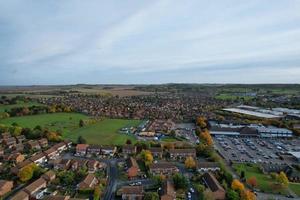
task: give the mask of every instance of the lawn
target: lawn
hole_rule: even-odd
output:
[[[300,183],[290,183],[289,186],[290,189],[296,194],[300,197]]]
[[[0,112],[10,111],[10,109],[17,107],[27,107],[34,106],[43,105],[36,102],[18,102],[20,103],[9,105],[0,105]]]
[[[251,177],[256,177],[258,185],[258,189],[259,189],[262,191],[270,193],[275,193],[288,194],[288,192],[286,189],[280,188],[275,188],[277,189],[272,188],[271,184],[275,183],[275,182],[269,175],[263,174],[257,165],[238,164],[234,164],[233,167],[238,173],[239,175],[243,170],[245,173],[246,179],[250,178]]]
[[[15,117],[8,118],[0,120],[0,124],[5,124],[10,125],[15,122],[16,123],[21,127],[32,128],[36,127],[38,125],[49,128],[49,129],[54,131],[61,130],[64,134],[70,133],[70,132],[79,128],[79,123],[80,119],[86,119],[89,117],[87,116],[82,114],[76,113],[55,113],[51,114],[44,114],[27,116]]]
[[[79,136],[81,136],[87,140],[87,143],[92,144],[108,145],[109,144],[120,145],[125,143],[128,138],[134,142],[136,140],[134,136],[128,135],[123,134],[119,133],[119,130],[124,127],[133,126],[137,126],[142,122],[139,120],[132,120],[112,119],[105,119],[102,121],[98,122],[95,124],[80,128],[71,132],[72,133],[64,134],[63,137],[76,141]]]

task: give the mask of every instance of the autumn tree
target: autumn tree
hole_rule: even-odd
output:
[[[256,200],[256,195],[254,193],[249,190],[243,190],[241,193],[241,200]]]
[[[152,153],[148,150],[142,150],[142,152],[140,154],[140,158],[144,161],[146,166],[149,166],[153,161],[153,157]]]
[[[209,146],[212,146],[213,144],[213,140],[208,130],[204,130],[206,131],[201,132],[200,137],[200,141],[205,144]]]
[[[194,169],[196,167],[196,163],[193,157],[190,156],[186,158],[185,163],[185,167],[188,169]]]
[[[28,165],[22,168],[21,169],[18,174],[18,176],[21,182],[25,182],[30,180],[33,177],[34,171],[37,167],[36,164],[31,164],[29,165]]]
[[[278,176],[277,177],[277,181],[281,186],[286,187],[288,186],[289,182],[289,181],[285,173],[284,172],[280,172]]]
[[[207,127],[206,120],[206,118],[202,116],[198,117],[196,122],[198,126],[199,126],[203,129]]]
[[[248,185],[249,185],[253,188],[257,186],[257,181],[256,177],[252,176],[254,177],[250,177],[247,181]]]
[[[244,190],[245,188],[243,184],[243,182],[242,184],[239,180],[235,179],[232,181],[231,188],[234,190],[236,190],[240,192]]]

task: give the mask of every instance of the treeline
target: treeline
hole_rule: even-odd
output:
[[[0,101],[0,105],[11,105],[16,104],[20,101],[22,101],[26,103],[30,101],[31,101],[31,99],[27,97],[23,96],[17,96],[10,98],[6,96],[1,96]]]
[[[54,142],[58,142],[62,140],[62,135],[61,131],[52,131],[47,128],[44,128],[40,126],[36,126],[36,127],[32,129],[30,128],[24,128],[15,123],[11,125],[8,125],[0,124],[0,134],[8,132],[13,136],[25,135],[26,139],[34,139],[47,138],[49,141]]]

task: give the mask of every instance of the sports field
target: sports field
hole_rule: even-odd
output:
[[[63,137],[66,138],[70,139],[74,141],[80,136],[81,136],[86,139],[88,144],[99,144],[103,145],[112,144],[118,145],[125,144],[126,140],[129,139],[133,142],[136,141],[135,137],[133,136],[123,134],[119,133],[119,130],[124,127],[134,126],[134,127],[140,124],[142,122],[139,120],[133,120],[113,119],[105,119],[102,121],[98,122],[95,124],[91,125],[78,129],[74,131],[69,134],[64,134]]]

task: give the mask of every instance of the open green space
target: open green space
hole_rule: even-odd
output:
[[[0,105],[0,112],[10,111],[12,108],[21,107],[25,107],[36,106],[43,105],[36,102],[18,102],[17,104],[5,105]]]
[[[256,177],[258,185],[257,188],[264,192],[270,193],[274,193],[279,194],[277,193],[284,194],[288,194],[288,193],[287,189],[282,188],[272,187],[272,183],[273,184],[277,183],[272,179],[270,175],[264,174],[263,174],[258,165],[250,164],[233,164],[233,167],[238,174],[240,174],[242,170],[243,171],[245,172],[246,179],[250,178],[251,177]]]
[[[79,123],[80,119],[88,119],[89,117],[85,115],[77,113],[55,113],[51,114],[45,114],[35,115],[16,117],[12,117],[0,120],[0,124],[12,125],[10,124],[15,123],[16,123],[20,126],[26,128],[33,128],[39,125],[43,127],[47,128],[50,130],[56,131],[59,130],[66,134],[69,133],[74,130],[79,128]]]
[[[100,121],[95,124],[89,125],[76,130],[69,134],[63,134],[63,137],[71,140],[76,141],[79,136],[81,136],[86,139],[88,144],[97,144],[104,145],[113,144],[118,145],[123,144],[125,143],[127,139],[129,139],[133,142],[136,140],[134,136],[119,133],[119,130],[124,127],[133,126],[137,126],[142,122],[139,120],[133,120],[113,119],[105,119],[101,121]]]
[[[294,193],[300,197],[300,183],[291,183],[290,182],[289,187]]]

